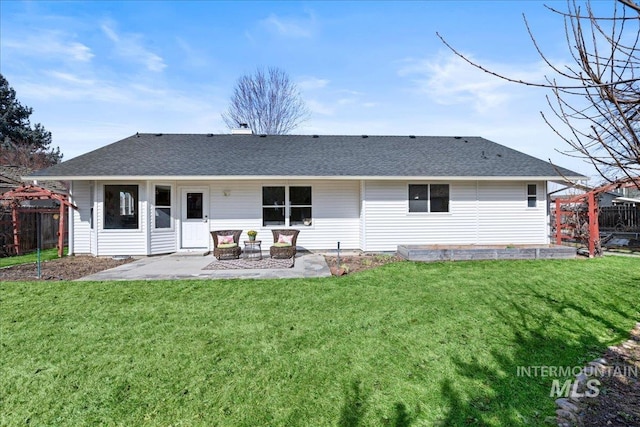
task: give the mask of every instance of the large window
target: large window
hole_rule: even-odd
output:
[[[139,227],[138,222],[138,185],[104,185],[104,229],[136,229]]]
[[[155,185],[155,229],[171,228],[171,187],[164,185]]]
[[[449,212],[449,184],[410,184],[408,188],[409,212]]]
[[[263,189],[262,199],[263,213],[263,226],[282,226],[311,225],[312,221],[312,191],[310,186],[265,186]]]

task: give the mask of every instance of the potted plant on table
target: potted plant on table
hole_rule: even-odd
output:
[[[253,230],[249,230],[247,233],[248,236],[250,241],[255,241],[257,235],[257,231]]]

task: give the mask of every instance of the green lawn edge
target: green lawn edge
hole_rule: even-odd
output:
[[[639,319],[640,273],[637,260],[617,256],[592,260],[500,261],[441,263],[401,262],[339,278],[314,279],[96,282],[7,282],[0,284],[0,330],[3,425],[204,425],[360,426],[479,425],[496,426],[545,425],[545,418],[554,413],[554,398],[550,394],[553,377],[517,375],[519,367],[534,366],[579,367],[602,354],[607,346],[622,342]]]

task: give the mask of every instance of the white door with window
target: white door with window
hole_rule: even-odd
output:
[[[210,236],[209,225],[209,217],[208,189],[202,188],[182,188],[181,193],[181,249],[208,249]]]

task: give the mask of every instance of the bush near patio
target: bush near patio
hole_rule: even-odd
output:
[[[546,417],[554,414],[554,398],[549,396],[553,378],[517,376],[518,366],[581,366],[600,355],[606,347],[624,340],[639,318],[640,272],[637,259],[607,257],[593,260],[460,262],[428,264],[400,262],[336,279],[183,281],[0,283],[2,425],[85,425],[282,426],[477,425],[500,426],[543,425]]]

